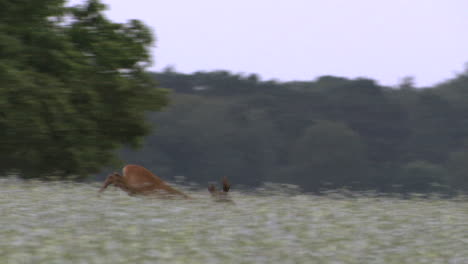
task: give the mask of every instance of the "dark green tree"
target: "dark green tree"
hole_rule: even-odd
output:
[[[409,130],[407,126],[407,115],[399,105],[391,101],[385,93],[383,88],[377,85],[373,80],[365,79],[358,79],[343,85],[335,87],[329,90],[327,94],[332,98],[330,103],[333,113],[329,118],[343,122],[359,134],[366,142],[368,149],[369,159],[379,166],[384,166],[389,163],[393,163],[398,162],[401,157],[402,146],[409,135]]]
[[[416,106],[411,113],[411,136],[407,145],[408,149],[406,152],[410,160],[423,160],[441,164],[446,161],[451,150],[459,146],[461,138],[466,137],[466,132],[461,131],[457,119],[456,111],[453,106],[449,101],[438,95],[431,89],[426,89],[419,92]]]
[[[144,72],[150,61],[149,48],[153,42],[152,34],[146,26],[135,19],[124,24],[112,22],[103,15],[104,5],[96,0],[91,0],[81,6],[67,8],[63,0],[15,1],[0,0],[0,141],[1,168],[4,173],[15,171],[26,177],[38,177],[48,174],[59,176],[75,175],[82,178],[115,161],[115,150],[123,144],[138,145],[140,139],[149,132],[149,126],[145,121],[145,112],[159,109],[167,104],[166,91],[154,88],[154,81]]]
[[[447,186],[447,170],[440,165],[430,163],[426,161],[414,161],[403,165],[397,179],[392,184],[399,187],[401,191],[409,192],[424,192],[439,191],[443,188]]]
[[[327,121],[319,121],[314,124],[305,130],[303,135],[296,142],[292,149],[291,154],[290,166],[291,170],[291,177],[305,189],[317,190],[321,188],[352,187],[358,187],[362,188],[369,182],[368,163],[366,148],[358,134],[342,123]]]
[[[448,159],[447,166],[449,173],[448,181],[452,188],[456,190],[464,190],[464,191],[468,190],[468,150],[459,150],[461,151],[456,151],[450,154]]]

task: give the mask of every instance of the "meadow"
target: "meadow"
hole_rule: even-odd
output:
[[[468,198],[464,196],[442,198],[436,195],[425,197],[416,194],[409,197],[394,195],[381,196],[374,193],[331,192],[325,195],[304,194],[296,190],[293,186],[267,185],[254,191],[239,191],[233,186],[231,197],[234,203],[216,202],[212,200],[205,188],[186,185],[178,186],[195,198],[190,200],[131,197],[112,186],[99,197],[97,193],[98,184],[65,182],[24,181],[12,178],[0,179],[0,264],[33,263],[279,263],[446,263],[459,264],[468,263]]]

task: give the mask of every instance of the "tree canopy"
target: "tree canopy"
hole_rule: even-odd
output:
[[[166,91],[155,88],[155,81],[144,71],[151,62],[149,50],[154,40],[150,29],[136,19],[123,24],[110,21],[102,14],[106,7],[97,0],[91,0],[80,6],[66,7],[64,0],[12,1],[0,0],[0,89],[0,167],[3,172],[15,171],[26,177],[37,177],[47,174],[59,176],[73,175],[84,177],[115,161],[115,150],[124,144],[138,145],[142,137],[149,132],[149,124],[145,122],[145,112],[158,110],[167,104]]]

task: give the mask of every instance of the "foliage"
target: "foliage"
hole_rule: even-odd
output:
[[[237,184],[256,185],[264,181],[298,184],[305,190],[311,191],[334,188],[370,189],[387,192],[424,192],[468,189],[463,183],[466,178],[466,157],[458,152],[468,138],[468,79],[464,74],[434,87],[423,89],[414,87],[410,78],[403,79],[403,84],[395,88],[381,86],[372,80],[360,78],[353,80],[339,77],[323,76],[314,81],[288,82],[261,81],[256,76],[234,74],[222,71],[181,74],[172,69],[153,75],[162,85],[174,91],[173,104],[167,112],[151,114],[151,122],[160,124],[158,132],[149,136],[141,152],[123,151],[122,158],[128,162],[138,162],[149,167],[167,177],[183,174],[189,181],[202,182],[218,180],[222,176],[228,176]]]
[[[457,190],[468,190],[468,150],[462,150],[460,151],[456,151],[450,154],[447,164],[450,173],[449,180],[450,184]]]
[[[401,178],[394,182],[399,185],[403,188],[403,191],[422,192],[438,191],[443,189],[447,184],[447,179],[446,177],[447,173],[446,169],[439,165],[433,164],[426,161],[412,161],[402,166],[401,171],[399,175]]]
[[[0,106],[0,141],[1,168],[4,172],[16,170],[26,177],[35,177],[47,174],[60,176],[73,175],[83,177],[114,161],[115,149],[124,144],[137,145],[141,137],[149,132],[149,126],[144,121],[146,111],[158,110],[166,104],[165,92],[154,88],[154,81],[144,71],[150,60],[148,47],[154,42],[149,29],[136,19],[124,24],[110,22],[102,13],[106,7],[97,0],[91,0],[81,6],[67,8],[63,0],[42,0],[26,3],[22,1],[0,1]]]
[[[325,121],[319,121],[305,129],[303,134],[295,143],[291,148],[291,157],[289,163],[292,168],[290,173],[296,178],[295,182],[307,189],[329,188],[346,187],[361,187],[368,182],[367,177],[368,158],[366,149],[359,135],[344,124],[335,122]]]

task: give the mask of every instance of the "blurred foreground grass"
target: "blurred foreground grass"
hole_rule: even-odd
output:
[[[401,199],[397,197],[381,197],[370,194],[356,194],[349,198],[334,192],[324,196],[316,196],[283,191],[277,188],[261,189],[257,194],[232,191],[231,195],[236,204],[212,202],[207,191],[187,191],[195,200],[164,200],[131,196],[111,187],[98,198],[97,194],[98,184],[60,183],[56,182],[24,181],[13,179],[0,179],[0,264],[17,263],[399,263],[468,263],[468,199],[464,197],[448,199],[414,197],[410,199]]]

